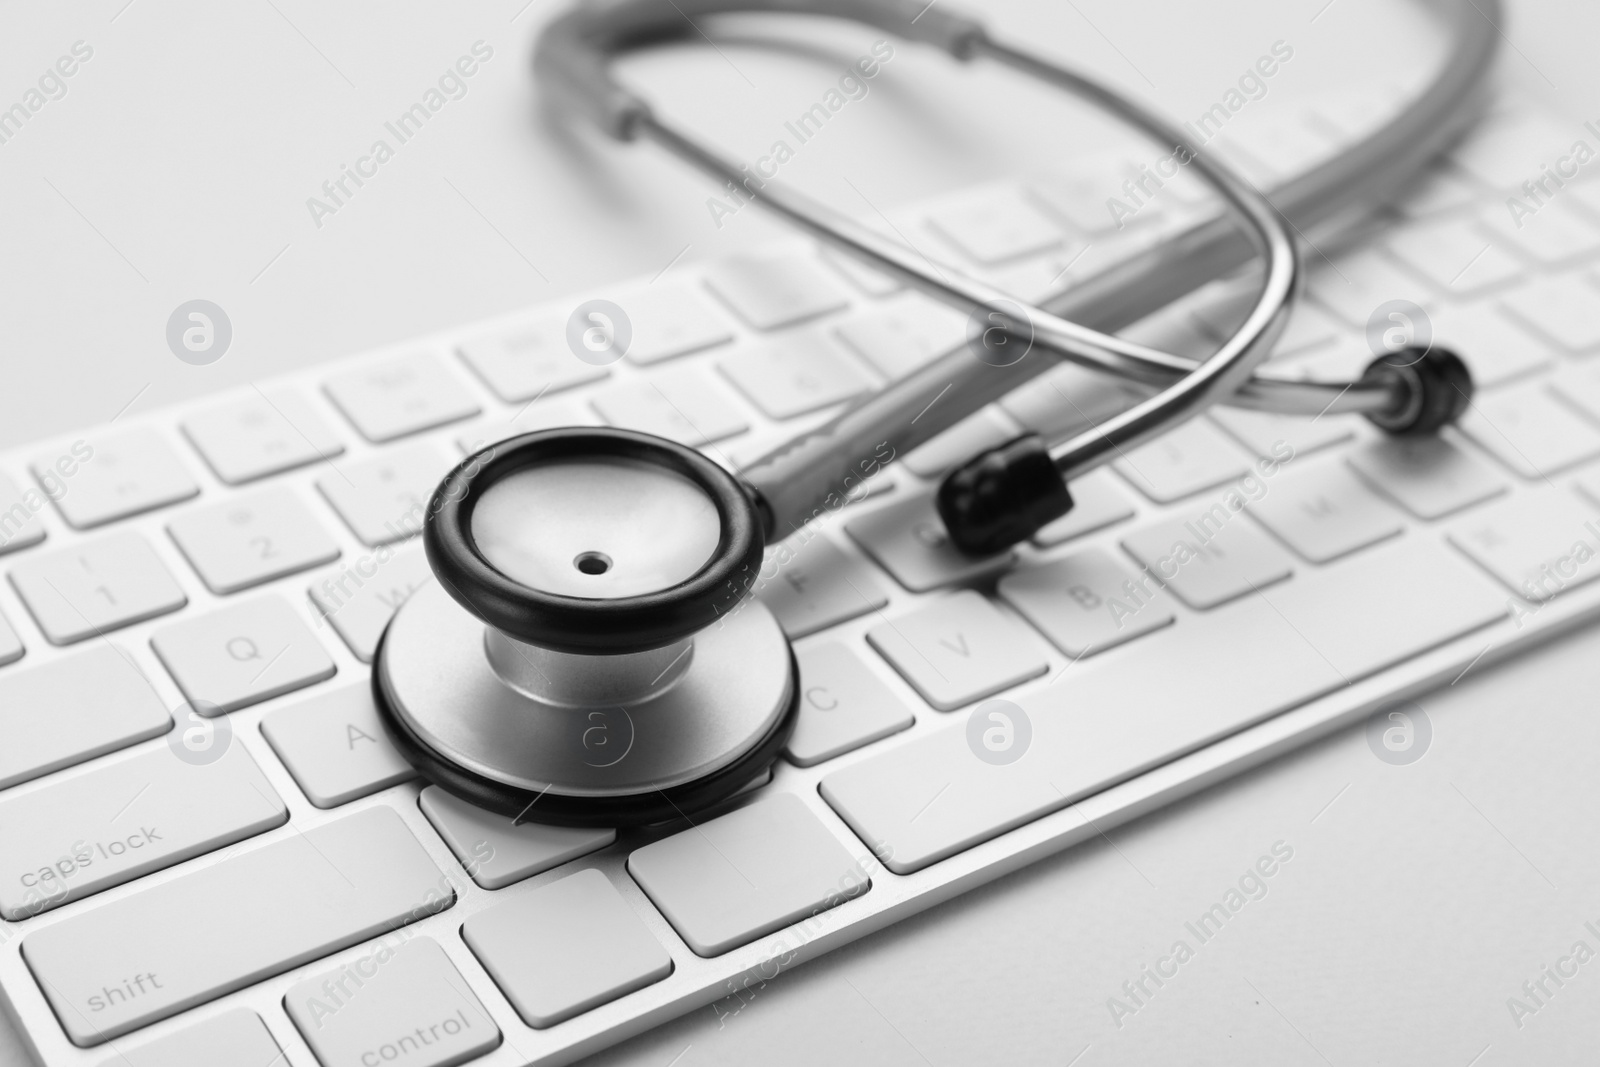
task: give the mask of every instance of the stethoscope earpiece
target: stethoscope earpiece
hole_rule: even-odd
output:
[[[1400,398],[1391,410],[1368,412],[1366,418],[1393,436],[1413,437],[1430,435],[1455,422],[1470,406],[1474,393],[1474,384],[1469,369],[1459,356],[1447,348],[1433,346],[1426,348],[1406,347],[1379,357],[1370,363],[1359,380],[1363,384],[1387,387]]]

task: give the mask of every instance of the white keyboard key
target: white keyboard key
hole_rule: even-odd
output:
[[[1075,505],[1070,512],[1041,528],[1033,537],[1034,543],[1042,547],[1058,544],[1132,518],[1136,511],[1107,471],[1102,468],[1073,481],[1068,489]]]
[[[338,469],[318,479],[317,487],[357,537],[367,545],[378,546],[416,535],[423,527],[428,499],[455,462],[432,442],[420,442],[387,451],[373,459],[340,465]]]
[[[1022,436],[1023,430],[996,405],[989,405],[929,440],[905,455],[900,461],[913,473],[925,478],[937,478],[953,467],[966,462],[982,452],[999,446]]]
[[[1575,480],[1574,485],[1586,503],[1600,505],[1600,472],[1591,471],[1581,475]]]
[[[1346,255],[1339,255],[1333,265],[1311,268],[1309,290],[1316,300],[1347,325],[1364,329],[1374,311],[1391,300],[1405,299],[1424,307],[1429,305],[1428,287],[1400,268],[1378,248],[1366,247]]]
[[[120,1045],[115,1055],[99,1067],[213,1067],[225,1063],[233,1067],[286,1067],[288,1061],[258,1015],[249,1009],[238,1008],[216,1015],[156,1040],[135,1046]]]
[[[1344,335],[1344,329],[1327,314],[1310,303],[1300,302],[1295,307],[1289,324],[1274,347],[1272,359],[1287,359],[1294,358],[1333,344]],[[1252,286],[1250,293],[1252,304],[1255,291]]]
[[[1600,454],[1600,431],[1588,420],[1555,398],[1542,381],[1497,390],[1477,398],[1460,420],[1460,429],[1514,472],[1527,479],[1542,479]]]
[[[323,1067],[370,1067],[374,1064],[403,1063],[408,1067],[452,1067],[483,1055],[501,1044],[501,1032],[439,944],[428,936],[402,940],[386,937],[372,952],[331,971],[314,974],[291,987],[284,998],[284,1007]]]
[[[1495,117],[1482,124],[1451,152],[1456,164],[1493,189],[1512,191],[1523,182],[1539,174],[1540,166],[1569,153],[1578,130],[1569,129],[1542,109],[1520,109]]]
[[[1134,169],[1128,160],[1118,153],[1099,153],[1077,158],[1068,167],[1047,171],[1029,182],[1027,194],[1051,213],[1079,232],[1095,236],[1115,231],[1128,223],[1112,213],[1106,205],[1111,198],[1123,199],[1127,192],[1120,187]],[[1154,212],[1158,209],[1151,204],[1144,211]]]
[[[120,884],[284,824],[287,810],[241,742],[213,733],[209,738],[196,737],[195,760],[181,758],[165,745],[96,765],[84,772],[4,794],[0,801],[0,916],[14,922]],[[194,722],[179,722],[177,731],[199,730]],[[221,750],[214,759],[207,742]]]
[[[25,648],[12,626],[2,613],[0,615],[0,666],[8,665],[20,659],[25,654]]]
[[[248,396],[185,418],[180,426],[218,478],[232,486],[342,454],[345,448],[300,392],[289,389],[278,389]]]
[[[1174,519],[1125,535],[1121,545],[1188,606],[1203,611],[1255,592],[1291,576],[1293,569],[1290,557],[1239,513],[1230,511],[1225,504],[1218,503],[1205,510],[1196,509],[1189,520]]]
[[[0,748],[0,790],[167,732],[173,721],[150,683],[123,651],[105,641],[76,654],[0,676],[0,734],[6,741]]]
[[[1141,223],[1129,226],[1126,230],[1107,236],[1092,244],[1081,238],[1074,238],[1037,257],[1030,257],[1001,265],[975,268],[974,275],[1001,292],[1037,305],[1057,294],[1105,271],[1131,253],[1127,249],[1140,244],[1143,235],[1150,235],[1149,245],[1159,238],[1161,226]]]
[[[1240,144],[1242,137],[1233,127],[1221,129],[1207,144],[1207,148],[1219,157],[1220,161],[1233,169],[1248,183],[1260,189],[1268,189],[1280,182],[1280,172],[1274,164],[1258,157]]]
[[[806,332],[787,335],[730,355],[719,362],[719,369],[740,391],[770,418],[786,419],[834,405],[871,390],[873,382],[820,332]]]
[[[706,286],[744,322],[758,330],[770,330],[794,324],[842,309],[847,305],[846,294],[812,257],[802,254],[790,254],[785,256],[749,255],[731,257],[713,265],[707,270],[704,278]]]
[[[1440,164],[1431,167],[1400,192],[1398,201],[1394,205],[1403,215],[1414,219],[1457,210],[1470,206],[1479,199],[1480,193],[1476,186],[1447,165]]]
[[[935,708],[945,712],[988,696],[1046,672],[1047,663],[1037,639],[976,592],[963,591],[933,601],[868,630],[867,641]]]
[[[487,446],[522,434],[553,428],[594,425],[600,420],[586,407],[575,400],[558,399],[539,401],[526,406],[510,422],[494,421],[475,424],[455,439],[462,453],[471,454]]]
[[[1600,221],[1600,183],[1585,180],[1568,184],[1565,188],[1560,190],[1560,196],[1565,200],[1569,200],[1589,216],[1592,221]]]
[[[1600,563],[1595,557],[1600,548],[1600,507],[1583,501],[1561,489],[1545,488],[1486,507],[1450,529],[1449,541],[1522,598],[1539,603],[1600,577]]]
[[[1146,496],[1157,503],[1171,503],[1233,481],[1249,473],[1246,456],[1210,422],[1202,418],[1190,421],[1114,461],[1113,468]]]
[[[846,345],[888,379],[897,380],[965,342],[965,318],[956,311],[919,293],[906,293],[840,323],[835,333]]]
[[[866,266],[851,256],[826,246],[820,246],[821,258],[846,278],[865,295],[876,297],[886,296],[901,289],[901,283],[893,277]]]
[[[177,455],[157,431],[145,427],[104,434],[84,445],[76,443],[69,449],[35,455],[30,462],[31,470],[66,521],[76,529],[85,529],[188,499],[200,491]]]
[[[1513,322],[1502,309],[1484,304],[1454,305],[1438,311],[1433,318],[1434,342],[1454,350],[1466,363],[1478,388],[1490,387],[1531,374],[1550,365],[1555,358],[1551,345],[1526,328]],[[1524,296],[1534,287],[1524,286],[1509,296],[1507,304]]]
[[[1227,127],[1227,134],[1254,159],[1262,162],[1263,175],[1269,184],[1277,184],[1316,165],[1331,156],[1335,150],[1334,142],[1310,125],[1300,116],[1284,116],[1255,124]]]
[[[0,554],[39,543],[47,535],[37,513],[44,507],[42,494],[30,487],[25,494],[9,476],[0,471]]]
[[[850,537],[910,591],[922,592],[948,585],[970,582],[1005,568],[1015,559],[1015,552],[1010,549],[984,557],[969,557],[951,544],[942,522],[935,512],[931,496],[896,501],[851,521],[845,527]]]
[[[784,753],[790,761],[801,767],[810,767],[910,727],[914,720],[912,712],[873,674],[853,651],[839,643],[812,644],[797,653],[800,671],[801,705],[799,719]]]
[[[1197,361],[1205,360],[1217,350],[1218,344],[1203,322],[1186,305],[1187,301],[1158,310],[1128,327],[1121,335],[1132,342]]]
[[[551,316],[529,324],[505,327],[494,334],[474,339],[458,346],[458,354],[500,399],[508,403],[521,403],[606,377],[611,373],[607,366],[591,364],[578,358],[567,344],[565,316]]]
[[[421,809],[472,879],[484,889],[497,890],[613,844],[616,838],[616,830],[551,826],[530,822],[515,824],[511,818],[481,809],[435,786],[427,786],[418,798]]]
[[[1394,116],[1407,98],[1401,85],[1385,79],[1372,81],[1359,85],[1347,84],[1334,92],[1320,95],[1312,108],[1312,115],[1341,138],[1341,143],[1348,145],[1356,139],[1372,132]]]
[[[1083,431],[1132,406],[1136,399],[1123,389],[1115,379],[1069,364],[1062,364],[1017,388],[999,402],[1002,409],[1024,428],[1051,441],[1061,440]]]
[[[1016,191],[1008,189],[994,189],[967,194],[957,202],[936,210],[929,218],[929,225],[969,258],[983,264],[995,264],[1042,252],[1060,243],[1064,237],[1061,231]]]
[[[635,850],[628,858],[628,871],[696,954],[705,957],[715,956],[869,891],[871,882],[860,866],[796,795],[779,793]]]
[[[672,972],[673,961],[602,872],[590,868],[539,887],[471,916],[463,925],[461,935],[524,1022],[531,1027],[544,1029],[661,980]]]
[[[231,593],[337,559],[340,550],[295,493],[282,485],[231,498],[227,502],[188,512],[169,523],[168,532],[211,591],[218,594]]]
[[[1398,534],[1404,529],[1399,516],[1360,481],[1347,467],[1332,460],[1313,465],[1286,470],[1270,483],[1267,494],[1250,504],[1249,513],[1301,556],[1313,563],[1325,563]]]
[[[1031,743],[1019,760],[997,767],[974,756],[962,721],[867,756],[823,778],[820,792],[863,841],[882,842],[883,861],[895,873],[908,874],[1282,711],[1502,618],[1506,611],[1503,593],[1430,540],[1407,538],[1226,607],[1216,625],[1178,625],[1147,636],[1117,655],[1089,660],[1073,668],[1070,684],[1046,686],[1017,701],[1033,727]]]
[[[1346,461],[1370,485],[1416,517],[1427,520],[1440,518],[1494,497],[1506,491],[1506,483],[1488,466],[1465,453],[1462,449],[1441,437],[1407,438],[1382,437],[1357,447],[1346,456]]]
[[[1591,360],[1580,363],[1563,365],[1553,376],[1546,380],[1552,393],[1595,422],[1600,422],[1600,366]]]
[[[1484,233],[1537,265],[1549,267],[1571,266],[1591,259],[1600,249],[1600,228],[1572,203],[1561,199],[1557,199],[1538,209],[1537,213],[1514,219],[1505,206],[1496,205],[1483,209],[1478,218],[1479,226]]]
[[[1198,326],[1211,343],[1213,352],[1224,340],[1233,335],[1248,316],[1258,299],[1259,282],[1251,272],[1217,279],[1203,286],[1171,307],[1181,308]]]
[[[146,541],[137,533],[123,530],[20,561],[10,572],[10,579],[37,624],[52,644],[65,645],[180,609],[188,599]]]
[[[382,548],[312,585],[308,592],[319,613],[330,623],[355,656],[364,663],[370,663],[383,630],[398,607],[414,592],[433,578],[422,547],[415,545],[393,550]]]
[[[1208,412],[1209,416],[1240,443],[1259,457],[1283,458],[1288,453],[1298,458],[1349,440],[1361,416],[1345,415],[1324,415],[1319,418],[1287,416],[1265,412],[1219,406]]]
[[[733,339],[733,333],[725,321],[688,285],[665,283],[629,295],[621,304],[631,321],[632,339],[626,355],[630,362],[648,364],[725,344]]]
[[[191,704],[208,703],[225,713],[331,678],[336,669],[332,659],[287,602],[277,596],[266,596],[189,618],[157,630],[151,638],[152,647]]]
[[[1540,279],[1507,295],[1503,301],[1504,309],[1525,327],[1571,354],[1578,355],[1591,353],[1600,346],[1600,291],[1589,276],[1570,274],[1557,277]]]
[[[1367,344],[1346,338],[1331,346],[1290,362],[1273,366],[1273,374],[1295,380],[1330,382],[1342,385],[1360,377],[1375,358]]]
[[[457,378],[437,356],[427,351],[391,358],[335,374],[324,383],[324,390],[341,411],[369,441],[380,443],[477,414],[479,407]]]
[[[1140,579],[1101,549],[1090,548],[1047,563],[1025,566],[1003,577],[998,584],[998,594],[1065,653],[1075,659],[1103,651],[1173,623],[1175,617],[1157,582],[1146,577],[1141,587]]]
[[[413,778],[415,769],[393,748],[374,707],[370,683],[364,682],[322,693],[301,702],[273,710],[262,719],[261,731],[312,804],[327,810]]]
[[[1454,219],[1425,222],[1408,228],[1389,242],[1388,247],[1395,257],[1432,283],[1439,290],[1456,297],[1476,295],[1527,277],[1531,271],[1504,248],[1504,239],[1488,237]]]
[[[748,423],[731,396],[699,367],[677,366],[653,374],[645,378],[608,386],[594,394],[591,401],[595,409],[608,424],[655,434],[691,446],[698,446],[737,435],[748,429]]]
[[[864,563],[840,550],[826,535],[812,530],[789,538],[768,550],[767,562],[753,592],[772,611],[792,641],[886,606],[888,601],[874,572]]]
[[[71,916],[25,935],[22,953],[73,1044],[88,1048],[446,908],[454,903],[454,891],[395,812],[380,805],[289,836]]]

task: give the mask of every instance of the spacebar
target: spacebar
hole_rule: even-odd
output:
[[[983,761],[970,746],[964,720],[836,771],[819,785],[824,798],[895,873],[910,873],[1274,715],[1505,617],[1504,595],[1424,533],[1335,567],[1305,574],[1202,616],[1183,617],[1176,625],[1068,669],[1056,680],[1017,701],[1031,722],[1032,739],[1021,758],[1002,766]]]
[[[380,806],[272,843],[30,933],[22,942],[22,954],[71,1041],[89,1048],[254,982],[447,908],[454,902],[454,891],[394,811]]]

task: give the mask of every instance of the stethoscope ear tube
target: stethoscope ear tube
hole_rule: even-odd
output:
[[[822,510],[869,451],[902,453],[1063,358],[1158,388],[1159,393],[1092,432],[1051,447],[1048,456],[1062,477],[1073,477],[1193,416],[1215,401],[1308,415],[1357,410],[1385,420],[1408,407],[1425,382],[1415,374],[1375,373],[1344,385],[1281,380],[1252,374],[1286,321],[1299,272],[1284,213],[1211,159],[1194,154],[1183,135],[1141,105],[1048,61],[992,40],[976,20],[914,2],[848,3],[843,0],[691,0],[669,15],[648,0],[620,0],[581,6],[554,22],[538,46],[542,80],[614,137],[648,137],[722,182],[750,185],[741,169],[652,113],[647,104],[613,80],[607,64],[616,53],[693,33],[692,17],[727,12],[779,12],[852,18],[941,48],[960,60],[982,55],[1091,100],[1177,150],[1222,195],[1234,217],[1249,223],[1243,234],[1221,218],[1198,226],[1113,271],[1118,283],[1100,286],[1124,312],[1095,317],[1093,305],[1067,294],[1049,308],[1075,307],[1081,320],[1117,329],[1140,306],[1149,311],[1242,263],[1253,252],[1267,256],[1262,296],[1239,333],[1204,364],[1139,346],[1027,305],[952,272],[935,277],[914,254],[774,182],[750,190],[755,200],[826,242],[952,306],[974,313],[1005,310],[1008,335],[1033,345],[1045,358],[999,369],[955,351],[747,468],[744,475],[762,499],[768,538],[781,537]],[[1349,188],[1372,189],[1386,175],[1412,174],[1466,121],[1468,93],[1494,53],[1493,27],[1468,17],[1463,6],[1453,60],[1415,107],[1344,156],[1286,185],[1287,205],[1310,219],[1349,202]],[[1044,502],[1069,497],[1046,488],[1036,500],[1019,500],[1014,517],[1044,514]]]
[[[734,11],[785,13],[841,18],[872,25],[906,40],[932,45],[961,60],[968,57],[975,41],[983,36],[983,25],[975,20],[921,0],[703,0],[598,0],[577,5],[550,22],[542,31],[534,49],[534,75],[547,94],[581,114],[610,137],[631,141],[638,133],[640,121],[650,113],[649,105],[611,78],[608,64],[617,53],[695,35],[693,19]]]

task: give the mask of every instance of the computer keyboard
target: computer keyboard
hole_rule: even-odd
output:
[[[929,499],[943,471],[1028,429],[1056,438],[1104,419],[1134,398],[1074,366],[1054,369],[853,489],[850,503],[771,550],[758,592],[794,640],[804,700],[799,725],[773,773],[718,810],[641,832],[516,825],[420,782],[388,743],[368,695],[368,666],[390,613],[433,581],[416,537],[432,487],[467,452],[525,431],[568,424],[626,425],[686,442],[732,467],[962,341],[963,317],[801,240],[593,293],[625,308],[633,335],[623,362],[575,359],[566,325],[577,298],[0,455],[0,993],[21,1033],[44,1065],[564,1064],[689,1010],[723,1014],[794,965],[1578,624],[1600,608],[1600,372],[1580,358],[1600,349],[1600,183],[1570,183],[1521,227],[1510,224],[1504,198],[1581,133],[1523,102],[1507,106],[1353,242],[1307,252],[1311,285],[1271,364],[1285,374],[1344,379],[1369,362],[1368,320],[1381,304],[1411,300],[1482,385],[1468,417],[1436,440],[1389,440],[1359,417],[1291,418],[1220,408],[1075,483],[1076,509],[1015,550],[971,559],[948,545]],[[894,213],[894,225],[928,254],[1031,299],[1074,282],[1207,208],[1185,177],[1118,233],[1099,209],[1139,159],[1113,153]],[[1381,118],[1393,95],[1349,93],[1275,124],[1232,125],[1218,143],[1252,180],[1268,184]],[[1248,277],[1219,281],[1127,331],[1190,356],[1212,351],[1248,306]]]

